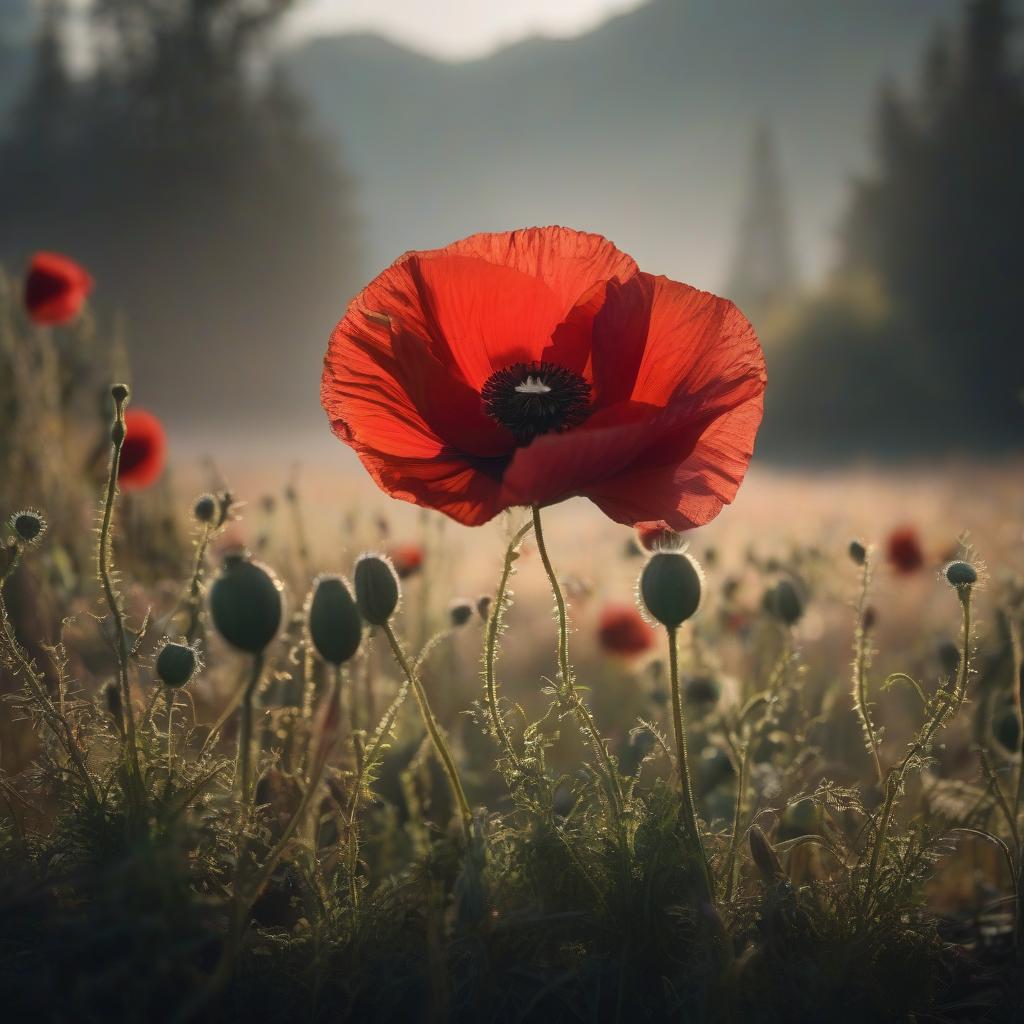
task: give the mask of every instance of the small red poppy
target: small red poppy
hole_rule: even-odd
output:
[[[891,532],[886,543],[886,552],[888,562],[897,573],[904,575],[912,574],[923,566],[925,558],[917,531],[912,526],[905,526]]]
[[[144,489],[155,483],[163,471],[166,454],[166,436],[161,422],[152,414],[142,409],[129,409],[125,414],[126,436],[122,447],[118,479],[120,486],[126,490]]]
[[[601,648],[607,653],[622,657],[633,657],[648,651],[655,643],[655,633],[634,606],[622,604],[608,604],[601,610],[599,621],[598,638]]]
[[[424,549],[419,545],[410,543],[392,546],[388,549],[387,553],[400,579],[406,579],[418,573],[422,567],[424,559]]]
[[[33,255],[26,275],[24,287],[24,304],[30,319],[39,325],[59,325],[71,322],[78,316],[94,284],[93,280],[86,270],[71,259],[55,253],[42,251]]]
[[[320,398],[336,435],[353,448],[379,486],[394,497],[438,510],[467,525],[483,524],[505,508],[518,505],[550,505],[581,494],[615,520],[630,525],[655,521],[681,531],[705,523],[733,499],[747,468],[761,417],[766,376],[762,351],[751,325],[730,302],[692,287],[641,272],[634,261],[602,237],[557,226],[474,236],[438,250],[408,253],[372,281],[355,299],[333,333],[325,359]]]

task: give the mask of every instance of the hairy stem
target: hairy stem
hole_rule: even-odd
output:
[[[120,600],[113,583],[112,572],[111,537],[122,449],[126,435],[125,414],[129,393],[127,386],[119,385],[114,387],[115,419],[111,432],[112,449],[99,538],[98,555],[98,570],[104,595],[114,627],[116,657],[125,724],[125,738],[133,780],[140,796],[143,788],[141,769],[139,762],[135,720],[129,678],[129,657],[124,615]]]
[[[522,770],[521,762],[508,734],[498,704],[495,665],[497,653],[497,640],[507,599],[508,587],[518,546],[533,526],[532,520],[517,531],[508,545],[497,592],[486,626],[484,656],[485,696],[494,735],[516,772]]]
[[[580,723],[589,738],[595,754],[605,776],[614,813],[617,820],[621,820],[623,807],[623,795],[619,781],[610,757],[589,709],[576,690],[569,661],[567,609],[563,594],[547,550],[542,527],[539,505],[532,506],[532,525],[538,549],[556,605],[558,628],[557,659],[561,693],[569,699]]]
[[[710,900],[711,888],[710,872],[697,820],[696,810],[688,764],[688,758],[684,720],[680,687],[678,657],[678,628],[667,628],[673,721],[677,752],[677,765],[682,796],[684,824],[694,851],[698,854],[704,882]]]
[[[254,699],[263,673],[264,663],[264,653],[254,654],[251,669],[251,673],[242,698],[237,760],[238,764],[239,792],[241,808],[241,818],[244,824],[248,820],[250,803],[253,718]]]
[[[452,793],[460,812],[463,827],[467,840],[472,836],[472,814],[452,755],[442,730],[430,706],[427,696],[417,672],[411,666],[389,622],[382,627],[396,660],[412,689],[423,720],[448,779]]]
[[[869,657],[869,642],[868,631],[864,623],[864,619],[871,576],[871,565],[870,558],[866,556],[861,574],[861,589],[856,611],[857,619],[854,647],[854,697],[855,707],[868,743],[879,784],[884,784],[884,775],[880,759],[876,731],[871,717],[868,696],[867,672]]]

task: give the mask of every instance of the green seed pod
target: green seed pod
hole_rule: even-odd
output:
[[[958,589],[972,586],[977,583],[978,577],[977,570],[968,562],[961,560],[955,560],[950,562],[943,568],[943,574],[950,585]]]
[[[47,524],[42,514],[33,509],[28,509],[15,514],[10,521],[12,528],[20,540],[26,544],[32,544],[41,538],[47,528]]]
[[[791,580],[785,578],[780,580],[764,594],[763,607],[772,616],[789,627],[796,624],[804,614],[804,598],[797,584]]]
[[[863,543],[855,539],[850,542],[848,550],[850,557],[856,565],[863,566],[867,559],[867,550]]]
[[[655,620],[670,629],[676,628],[693,616],[699,608],[703,592],[704,578],[700,565],[693,557],[683,551],[661,551],[652,555],[641,572],[638,584],[639,595],[645,607]]]
[[[283,613],[282,585],[273,573],[261,565],[250,560],[247,553],[238,553],[227,557],[220,573],[211,586],[209,598],[209,607],[214,626],[227,642],[240,650],[253,654],[263,651],[274,638],[281,624]]]
[[[195,649],[186,643],[168,642],[162,647],[157,656],[155,666],[156,673],[161,682],[167,687],[178,688],[186,685],[192,678],[199,666],[199,660]]]
[[[357,603],[360,611],[365,619],[373,625],[382,626],[388,622],[394,613],[400,598],[400,587],[398,577],[390,560],[378,554],[364,554],[357,559],[354,570],[354,580]]]
[[[324,661],[335,666],[345,663],[354,656],[360,645],[362,633],[362,620],[357,606],[347,582],[343,577],[335,575],[323,575],[316,580],[308,602],[308,628],[310,638],[317,652]]]

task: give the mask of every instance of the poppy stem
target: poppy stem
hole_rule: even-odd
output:
[[[533,528],[533,522],[528,522],[515,533],[508,546],[496,596],[490,611],[486,627],[484,659],[485,695],[495,737],[515,770],[521,773],[522,763],[512,744],[504,723],[498,703],[495,664],[497,653],[497,639],[507,600],[508,586],[518,548],[526,534]]]
[[[252,770],[251,766],[253,722],[253,707],[255,695],[263,673],[264,656],[262,652],[253,655],[251,673],[243,694],[238,746],[238,769],[241,810],[241,819],[244,825],[248,822]]]
[[[133,784],[140,800],[143,792],[142,775],[138,757],[135,720],[129,678],[129,655],[123,610],[112,580],[112,543],[111,536],[114,510],[116,502],[122,449],[126,435],[125,412],[130,392],[126,385],[117,384],[112,390],[115,403],[115,420],[111,430],[112,449],[98,547],[98,571],[106,601],[114,627],[115,643],[119,682],[126,728],[125,735]]]
[[[681,787],[685,827],[694,850],[699,856],[703,878],[709,899],[712,892],[709,867],[698,824],[689,770],[684,718],[680,688],[678,656],[678,628],[667,627],[673,720],[677,751],[677,765]]]
[[[547,550],[542,528],[539,505],[532,507],[532,525],[539,553],[555,600],[558,624],[558,670],[561,683],[560,691],[571,703],[579,721],[590,740],[596,756],[605,774],[616,819],[621,820],[623,805],[623,794],[613,763],[589,709],[576,690],[569,660],[567,610],[563,594]]]
[[[472,813],[459,776],[455,762],[441,728],[431,708],[424,688],[417,672],[411,665],[389,621],[381,627],[390,645],[396,661],[403,672],[413,691],[425,725],[448,777],[451,790],[459,809],[467,842],[472,837]]]
[[[865,615],[871,578],[871,562],[870,555],[865,555],[862,568],[860,595],[856,610],[857,619],[854,646],[854,699],[856,710],[868,743],[879,785],[884,786],[884,773],[880,762],[878,738],[871,716],[868,694],[867,672],[869,659],[869,643],[868,630],[865,624]]]

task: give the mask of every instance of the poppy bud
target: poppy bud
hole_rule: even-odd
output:
[[[786,879],[785,873],[774,849],[759,826],[755,824],[750,827],[748,837],[752,858],[765,884],[775,884]]]
[[[653,554],[642,571],[639,581],[639,594],[648,611],[655,620],[670,629],[676,628],[695,614],[701,602],[704,581],[702,569],[693,557],[682,551],[664,551]]]
[[[473,614],[473,606],[467,599],[455,599],[449,604],[448,609],[449,619],[452,626],[457,628],[466,624],[471,618]]]
[[[217,516],[218,504],[216,497],[211,494],[202,494],[195,502],[193,508],[193,516],[198,523],[208,524],[213,522]]]
[[[795,625],[804,614],[804,599],[797,586],[794,582],[788,579],[782,579],[764,593],[763,606],[768,613],[786,625],[791,626]]]
[[[11,526],[20,540],[27,544],[31,544],[41,538],[47,528],[47,524],[42,514],[37,511],[29,509],[18,513],[11,518]]]
[[[997,743],[1007,752],[1013,755],[1018,755],[1021,750],[1021,723],[1016,707],[1008,705],[995,715],[992,722],[992,734]]]
[[[482,621],[487,622],[489,618],[492,602],[492,596],[484,594],[478,598],[476,604],[476,611]]]
[[[283,614],[282,585],[272,573],[261,565],[250,560],[247,553],[240,552],[228,556],[219,574],[210,588],[209,606],[214,625],[227,642],[240,650],[253,654],[259,653],[272,641],[278,630]]]
[[[867,559],[867,549],[861,542],[855,539],[850,542],[848,550],[850,557],[855,564],[859,566],[863,566]]]
[[[388,622],[394,613],[400,598],[400,589],[398,577],[390,561],[384,557],[376,554],[364,554],[355,562],[354,577],[356,597],[359,609],[365,619],[373,625],[382,626]]]
[[[127,401],[130,395],[130,390],[128,386],[122,383],[112,385],[111,394],[116,405],[119,407]]]
[[[109,713],[114,719],[119,730],[123,730],[123,709],[120,688],[116,682],[111,681],[107,683],[103,690],[104,702]]]
[[[354,656],[361,642],[362,622],[358,608],[347,583],[343,577],[324,575],[316,580],[308,603],[308,626],[310,638],[317,652],[323,660],[333,665],[341,665]]]
[[[191,645],[169,641],[162,647],[157,656],[155,667],[158,678],[167,687],[178,688],[188,684],[198,667],[198,657],[195,649]]]
[[[949,584],[958,590],[970,587],[977,583],[978,577],[976,569],[968,562],[961,560],[952,560],[944,567],[943,574]]]
[[[717,679],[711,676],[696,676],[685,680],[683,691],[684,702],[689,705],[704,707],[711,707],[718,703],[721,695],[721,685]]]

